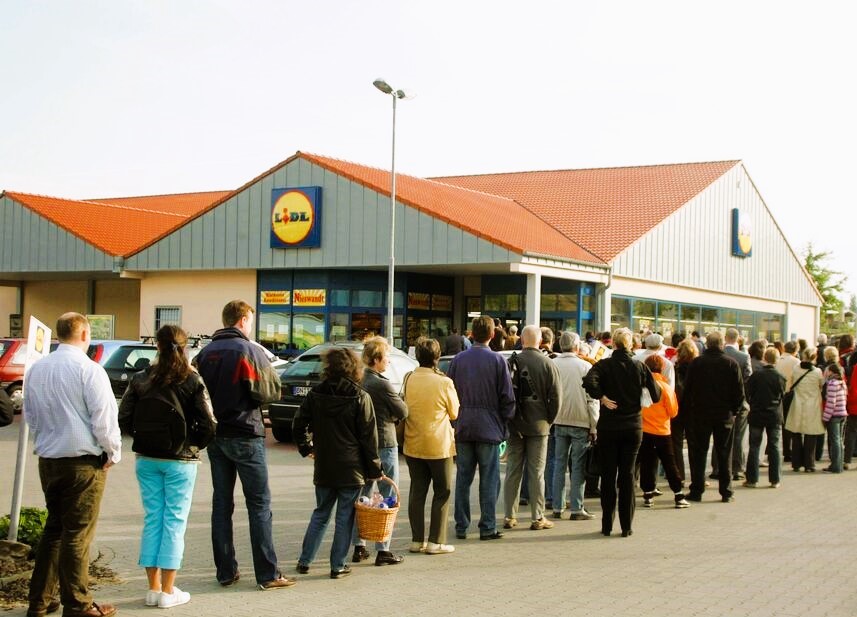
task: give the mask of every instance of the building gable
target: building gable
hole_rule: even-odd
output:
[[[618,276],[745,296],[793,302],[816,306],[820,303],[817,291],[756,188],[743,165],[738,164],[619,254],[613,262],[613,274]],[[748,215],[752,225],[752,255],[748,257],[732,256],[732,210],[736,208]]]

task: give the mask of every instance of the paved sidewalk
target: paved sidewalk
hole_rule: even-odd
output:
[[[191,602],[168,612],[175,617],[292,615],[317,617],[348,614],[443,615],[642,615],[801,617],[857,615],[857,589],[848,574],[857,555],[857,540],[849,529],[857,503],[857,470],[838,475],[785,472],[780,490],[736,488],[736,502],[722,505],[715,490],[706,491],[703,502],[683,511],[673,509],[671,495],[662,496],[651,511],[638,505],[632,538],[600,536],[600,521],[557,521],[554,530],[529,531],[528,508],[520,508],[520,526],[498,541],[480,542],[474,525],[469,540],[456,542],[450,521],[450,540],[457,548],[455,554],[434,556],[406,554],[410,539],[406,509],[400,512],[392,549],[406,552],[403,565],[376,568],[371,560],[357,566],[347,579],[329,580],[327,558],[331,531],[309,575],[299,576],[293,572],[301,539],[313,506],[312,461],[301,459],[294,448],[268,438],[269,458],[277,548],[283,573],[300,578],[296,587],[270,592],[256,591],[249,548],[246,513],[239,487],[236,495],[235,530],[242,581],[224,589],[215,582],[210,545],[210,477],[207,462],[200,469],[188,532],[184,567],[177,578],[179,586],[193,595]],[[129,442],[124,461],[110,472],[97,535],[98,545],[124,582],[95,591],[95,599],[116,604],[122,616],[153,615],[142,603],[146,588],[144,572],[136,564],[142,515]],[[0,460],[7,472],[0,487],[0,507],[9,509],[17,436],[16,425],[0,431]],[[24,505],[43,505],[33,456],[28,466]],[[402,460],[402,493],[407,504],[407,469]],[[587,509],[600,514],[598,500],[587,500]],[[24,608],[5,613],[11,617],[24,616]],[[478,513],[475,490],[472,501]]]

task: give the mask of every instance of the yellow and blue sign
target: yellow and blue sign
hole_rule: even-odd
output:
[[[752,222],[748,213],[735,208],[732,211],[732,255],[742,257],[748,257],[752,255]]]
[[[321,186],[275,189],[272,192],[271,232],[271,248],[289,248],[293,247],[316,248],[320,246],[321,232]]]

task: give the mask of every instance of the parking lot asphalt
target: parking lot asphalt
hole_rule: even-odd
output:
[[[737,487],[735,503],[723,504],[714,489],[687,510],[674,510],[668,491],[651,510],[637,506],[633,537],[601,537],[599,517],[592,521],[558,520],[552,530],[530,531],[527,508],[521,508],[519,526],[497,541],[479,542],[475,522],[468,540],[455,540],[451,520],[449,537],[457,549],[452,555],[408,555],[410,536],[406,510],[408,485],[407,468],[402,459],[401,491],[404,503],[393,537],[392,550],[406,554],[403,565],[375,567],[372,559],[355,566],[351,577],[331,581],[327,559],[331,529],[309,575],[297,575],[294,570],[302,536],[314,504],[311,461],[300,457],[293,446],[278,443],[269,436],[267,441],[276,546],[283,573],[300,579],[295,587],[261,593],[254,584],[246,515],[239,485],[236,489],[235,538],[242,579],[226,589],[215,581],[210,542],[211,484],[207,461],[200,468],[188,530],[185,561],[176,584],[193,595],[189,604],[167,610],[175,617],[266,615],[322,616],[355,614],[436,615],[599,615],[786,616],[847,616],[857,614],[857,588],[849,573],[857,552],[857,536],[850,529],[857,503],[857,470],[838,474],[784,472],[781,489]],[[110,471],[95,542],[103,558],[123,582],[100,587],[94,599],[115,604],[122,616],[151,615],[159,610],[143,606],[147,579],[136,563],[142,515],[130,444],[126,439],[123,461]],[[19,417],[13,426],[0,430],[0,460],[6,472],[0,485],[0,505],[10,507]],[[44,502],[38,482],[36,457],[28,456],[23,505],[42,506]],[[587,499],[586,508],[600,515],[598,500]],[[11,617],[24,616],[24,606],[5,613]],[[470,502],[478,517],[475,484]]]

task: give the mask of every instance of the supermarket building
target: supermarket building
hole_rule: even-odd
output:
[[[521,172],[425,179],[397,174],[394,333],[396,345],[404,348],[420,335],[466,326],[471,316],[484,312],[509,324],[541,323],[556,330],[601,331],[624,325],[636,330],[650,328],[665,334],[737,327],[747,339],[814,338],[819,328],[819,294],[740,161],[617,168]],[[257,339],[275,350],[304,349],[317,342],[385,332],[390,226],[390,172],[328,157],[299,152],[234,191],[141,197],[73,200],[7,191],[0,194],[0,335],[21,335],[31,314],[50,325],[66,310],[93,315],[99,337],[131,338],[151,334],[166,323],[177,323],[192,334],[209,334],[219,327],[219,310],[228,299],[244,298],[257,308]]]

